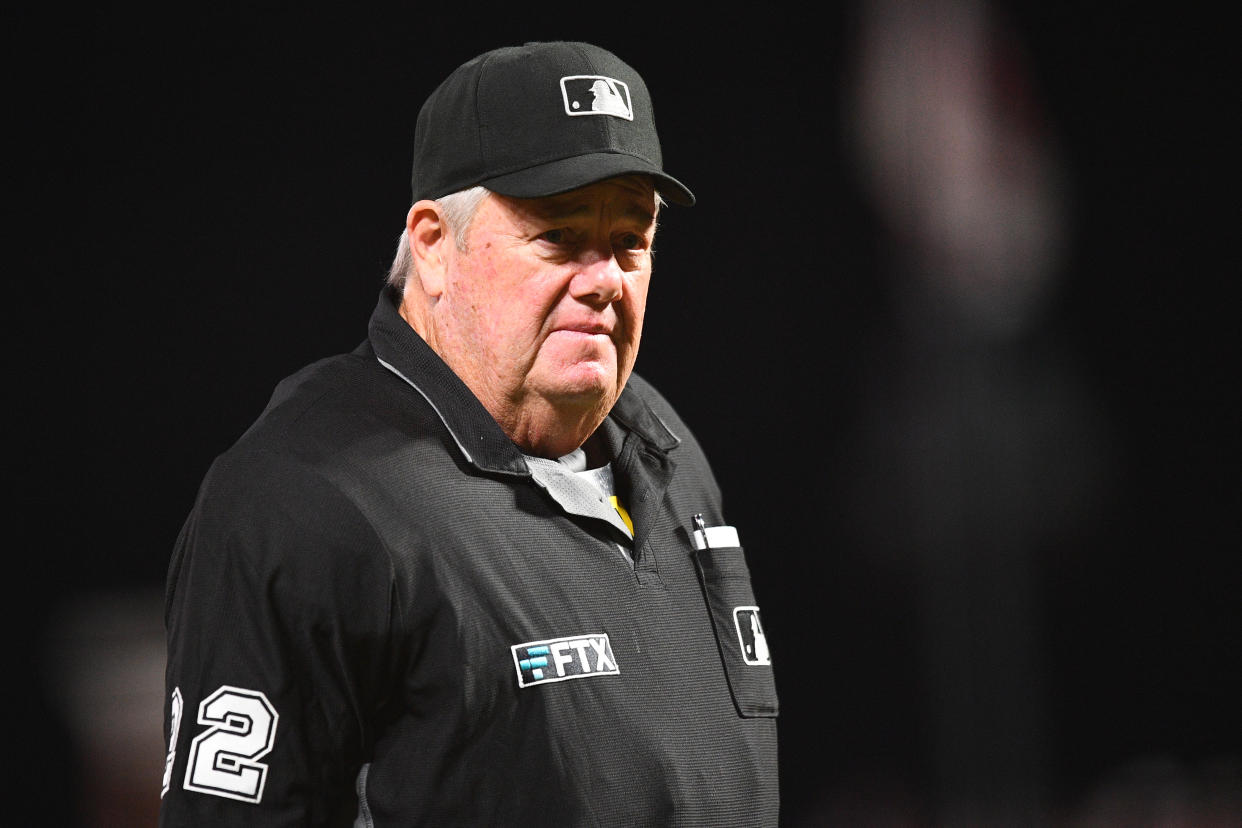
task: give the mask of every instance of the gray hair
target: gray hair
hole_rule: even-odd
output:
[[[467,231],[480,203],[491,192],[481,186],[477,186],[441,197],[435,201],[440,205],[445,223],[459,250],[465,250]],[[414,264],[408,241],[408,230],[403,230],[399,237],[397,250],[387,276],[387,283],[399,292],[403,291],[407,280],[414,271]]]

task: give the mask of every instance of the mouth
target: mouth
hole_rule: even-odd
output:
[[[596,325],[588,324],[574,325],[564,326],[553,329],[552,333],[557,334],[564,334],[574,336],[583,336],[587,337],[596,336],[611,337],[612,331],[608,326],[601,324]]]

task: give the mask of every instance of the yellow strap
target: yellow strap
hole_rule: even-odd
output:
[[[634,527],[630,516],[624,507],[620,503],[616,495],[610,495],[609,499],[612,505],[620,516],[632,535],[634,534]]]

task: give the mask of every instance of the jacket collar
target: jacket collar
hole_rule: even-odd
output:
[[[421,394],[443,422],[466,461],[486,472],[525,476],[530,473],[520,450],[504,433],[494,419],[465,384],[408,324],[397,311],[398,294],[387,286],[381,293],[368,327],[369,342],[381,364]],[[670,450],[681,441],[656,414],[631,383],[627,384],[609,416],[615,425],[635,434],[662,453]]]

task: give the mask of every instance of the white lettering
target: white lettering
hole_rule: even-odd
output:
[[[599,671],[604,670],[617,670],[617,664],[608,658],[608,639],[604,637],[602,638],[592,638],[588,640],[592,647],[596,652],[598,657],[595,670]]]
[[[571,646],[577,650],[582,672],[587,673],[591,672],[591,668],[587,658],[587,647],[590,642],[590,639],[581,639],[570,642]]]
[[[567,654],[570,644],[566,641],[557,641],[551,645],[551,648],[558,676],[565,677],[565,665],[569,664],[573,659],[572,655]]]
[[[177,686],[171,694],[170,713],[169,723],[170,727],[170,738],[162,784],[161,798],[167,793],[170,787],[171,779],[176,753],[176,748],[183,711],[183,698],[180,690]]]
[[[183,787],[188,790],[254,803],[260,803],[269,766],[257,761],[272,751],[279,716],[265,695],[260,692],[224,685],[200,704],[198,722],[210,728],[192,740]]]
[[[519,688],[576,678],[619,674],[618,661],[612,650],[608,635],[587,633],[558,639],[546,639],[512,646],[511,650]]]

